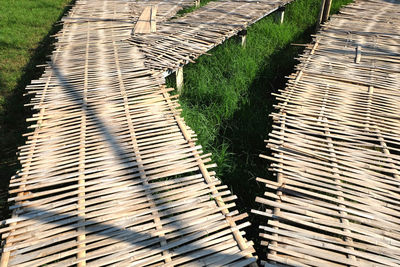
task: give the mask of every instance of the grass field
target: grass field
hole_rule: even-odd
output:
[[[0,159],[0,171],[1,175],[0,186],[0,210],[3,207],[4,195],[7,190],[9,179],[19,167],[16,160],[16,155],[17,147],[23,144],[24,140],[21,135],[26,131],[25,118],[29,116],[29,111],[25,109],[23,105],[28,101],[23,95],[25,87],[33,79],[39,78],[43,70],[34,66],[44,63],[47,55],[51,54],[52,46],[52,38],[49,36],[59,29],[53,25],[66,10],[66,6],[72,0],[2,0],[0,3]]]
[[[241,46],[238,39],[233,38],[211,51],[212,56],[205,55],[200,57],[195,64],[190,64],[184,68],[184,78],[185,86],[180,97],[180,102],[183,108],[183,115],[188,125],[197,133],[199,142],[207,153],[212,152],[214,161],[218,164],[217,175],[238,197],[237,203],[241,211],[249,212],[252,208],[256,208],[255,197],[263,195],[264,188],[255,181],[256,177],[273,178],[272,174],[267,171],[268,161],[259,158],[260,153],[268,153],[264,142],[271,130],[272,120],[267,116],[273,111],[274,97],[270,94],[285,86],[286,79],[284,77],[292,73],[296,62],[295,57],[302,52],[302,47],[290,45],[293,43],[309,43],[311,39],[310,34],[314,33],[321,0],[298,0],[286,7],[284,24],[280,25],[276,21],[277,15],[272,15],[256,23],[248,29],[247,44],[245,50]],[[248,235],[251,239],[257,239],[258,217],[251,217],[252,227],[247,229]],[[342,5],[352,1],[346,0],[333,0],[331,12],[337,12]],[[167,81],[169,86],[174,86],[174,78],[172,74]]]
[[[204,152],[213,152],[213,159],[218,165],[217,174],[232,190],[240,198],[237,202],[241,211],[248,211],[255,206],[254,198],[265,190],[255,182],[255,177],[273,178],[267,171],[267,162],[257,157],[261,153],[266,153],[264,141],[271,128],[271,120],[267,117],[273,109],[274,98],[270,94],[285,85],[285,76],[291,73],[296,63],[295,57],[302,51],[301,47],[291,46],[290,43],[309,43],[310,35],[314,31],[320,0],[297,0],[286,9],[284,25],[276,24],[274,15],[267,17],[249,28],[246,49],[241,48],[237,39],[233,38],[211,51],[212,56],[201,56],[196,63],[186,66],[184,71],[185,87],[180,99],[183,109],[183,116],[190,127],[197,132],[200,144],[204,147]],[[31,115],[22,105],[29,100],[22,96],[25,87],[33,79],[38,78],[43,70],[34,66],[44,63],[52,48],[52,36],[59,28],[52,26],[65,11],[66,5],[72,0],[3,0],[0,4],[0,103],[1,165],[0,200],[6,191],[9,177],[18,169],[15,153],[16,148],[24,142],[22,135],[26,130],[25,118]],[[248,230],[251,239],[256,238],[257,218],[252,218],[253,227]],[[332,12],[336,12],[341,5],[351,0],[333,0]],[[168,83],[173,87],[173,79],[169,79]],[[181,13],[192,11],[188,9]]]

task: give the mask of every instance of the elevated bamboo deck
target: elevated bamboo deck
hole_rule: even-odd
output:
[[[254,265],[253,244],[243,237],[243,228],[250,224],[244,220],[247,214],[239,214],[235,209],[234,196],[223,186],[210,169],[215,166],[196,143],[195,134],[184,124],[176,98],[169,95],[162,73],[165,67],[145,63],[155,56],[136,46],[132,35],[135,23],[146,6],[157,6],[157,18],[160,30],[155,34],[166,38],[162,33],[178,10],[195,3],[187,0],[154,1],[95,0],[79,0],[63,20],[64,28],[57,36],[56,48],[42,77],[27,88],[34,96],[29,104],[37,113],[30,119],[32,132],[26,134],[27,142],[20,150],[21,171],[10,180],[9,201],[13,217],[2,222],[1,232],[3,243],[1,266],[98,266],[109,265],[128,266],[224,265],[237,266]],[[210,13],[209,7],[204,7],[194,14],[176,21],[175,27],[181,31],[180,20],[190,18],[193,29],[180,35],[180,43],[203,42],[198,32],[205,32],[205,26],[193,27],[208,18],[207,30],[218,32],[218,37],[212,45],[203,46],[195,53],[196,57],[247,25],[273,11],[280,2],[235,1],[229,2],[224,1],[217,13]],[[175,55],[175,66],[180,66],[182,59],[192,60],[193,56],[183,51]],[[221,27],[221,18],[219,12],[225,13],[225,26]],[[226,22],[227,16],[234,19]]]
[[[139,48],[145,54],[145,65],[152,69],[167,71],[168,70],[174,70],[185,64],[191,62],[195,59],[260,19],[270,14],[293,0],[219,0],[214,2],[209,3],[205,6],[180,18],[157,23],[157,32],[149,34],[132,35],[130,41]]]
[[[349,5],[327,23],[315,37],[313,44],[309,46],[301,57],[297,72],[291,76],[286,88],[276,95],[279,102],[276,107],[278,111],[272,115],[274,123],[268,144],[274,157],[262,156],[272,162],[270,168],[278,176],[276,181],[258,179],[266,185],[267,190],[264,197],[257,198],[257,202],[269,207],[262,211],[253,211],[266,217],[266,224],[260,227],[264,245],[269,247],[268,257],[270,266],[400,266],[400,1],[378,0],[368,0]]]

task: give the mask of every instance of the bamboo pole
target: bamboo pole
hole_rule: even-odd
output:
[[[85,169],[86,145],[86,114],[88,98],[87,94],[88,88],[88,67],[90,43],[90,25],[91,24],[87,23],[87,39],[86,44],[84,81],[83,96],[83,101],[81,123],[80,135],[79,158],[79,171],[80,173],[78,182],[79,186],[78,190],[81,192],[78,195],[78,203],[79,207],[77,211],[85,209],[85,193],[83,192],[85,189],[85,177],[84,173]],[[77,238],[79,251],[77,255],[78,260],[81,258],[85,258],[86,256],[85,244],[86,236],[85,234],[80,234]],[[82,267],[86,266],[86,261],[81,261],[77,264],[78,267]],[[76,230],[80,233],[85,232],[85,227],[81,227]],[[80,218],[85,218],[85,213],[77,213]]]
[[[244,48],[246,47],[247,37],[247,30],[245,29],[243,30],[241,30],[238,34],[239,37],[241,42],[241,46]]]
[[[176,80],[176,84],[177,90],[179,93],[182,93],[184,86],[183,69],[183,67],[181,67],[177,69],[175,73]]]
[[[216,188],[211,184],[213,181],[206,167],[201,159],[195,151],[194,155],[199,165],[201,173],[202,173],[204,178],[207,183],[211,185],[210,187],[213,191]],[[187,130],[187,127],[180,118],[181,117],[176,117],[176,120],[183,134],[183,135],[190,145],[190,146],[194,146],[193,142],[190,135]],[[240,249],[245,250],[249,248],[249,246],[246,241],[241,234],[237,231],[233,231],[233,233]],[[236,224],[229,215],[229,209],[222,209],[223,215],[224,213],[226,221],[232,226],[230,227],[236,228]],[[217,196],[216,201],[219,206],[223,208],[225,204],[221,198]],[[259,266],[254,262],[248,266],[254,267]],[[251,254],[245,256],[251,258]],[[217,193],[217,191],[212,192]]]
[[[285,6],[280,6],[282,7],[279,7],[277,11],[278,13],[278,22],[281,24],[283,24],[284,20],[285,10]]]
[[[322,22],[326,22],[329,18],[331,6],[332,4],[332,0],[325,0],[324,10],[323,13]]]
[[[322,26],[320,25],[324,22],[323,18],[324,20],[324,14],[325,10],[326,0],[321,0],[320,8],[318,17],[317,26],[317,30]]]

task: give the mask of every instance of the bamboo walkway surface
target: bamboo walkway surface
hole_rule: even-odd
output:
[[[272,162],[270,168],[277,176],[276,182],[264,179],[258,179],[265,184],[267,189],[264,197],[259,197],[256,201],[266,206],[265,210],[255,212],[268,218],[267,224],[260,227],[264,245],[268,247],[269,266],[363,266],[400,266],[400,25],[400,1],[378,0],[365,0],[349,5],[331,19],[315,37],[313,45],[308,46],[295,73],[291,75],[286,88],[276,95],[279,102],[276,106],[278,112],[273,114],[274,126],[267,146],[273,153],[273,157],[262,156]]]
[[[185,64],[189,63],[212,48],[233,36],[248,26],[292,1],[293,0],[219,0],[208,4],[180,18],[172,20],[167,20],[161,23],[157,23],[157,32],[144,35],[143,34],[137,35],[133,34],[130,40],[133,44],[140,48],[146,58],[145,65],[152,69],[167,71],[168,70],[175,70]]]
[[[255,262],[252,244],[243,237],[243,228],[250,224],[244,220],[247,214],[239,214],[235,209],[234,196],[215,176],[209,155],[202,153],[201,147],[195,144],[195,134],[184,124],[176,98],[169,95],[162,75],[144,66],[144,55],[128,41],[139,12],[135,10],[139,2],[120,0],[79,0],[64,19],[64,28],[57,36],[56,47],[42,77],[27,88],[34,96],[29,104],[36,112],[30,120],[33,132],[26,134],[27,142],[20,149],[19,159],[22,165],[22,170],[10,180],[9,199],[12,217],[2,222],[1,232],[3,243],[1,266],[104,266],[177,266],[181,265],[202,266],[244,266]],[[176,1],[159,8],[161,18],[165,19],[188,2]]]

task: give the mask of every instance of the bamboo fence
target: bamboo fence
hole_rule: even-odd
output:
[[[134,24],[132,17],[134,6],[130,0],[79,0],[64,20],[63,30],[57,34],[56,47],[42,77],[26,88],[34,95],[29,105],[37,112],[30,119],[32,132],[26,134],[26,144],[20,148],[19,159],[23,167],[10,181],[9,200],[12,217],[2,222],[1,232],[3,243],[1,266],[115,266],[177,266],[182,265],[205,266],[246,266],[255,262],[252,244],[243,237],[243,228],[250,224],[245,220],[246,215],[235,210],[235,197],[215,176],[209,154],[203,154],[201,147],[195,144],[195,134],[184,124],[176,97],[169,94],[162,75],[144,66],[144,56],[137,48],[126,41],[131,34]]]
[[[400,266],[400,88],[400,1],[366,0],[349,5],[325,24],[301,57],[297,72],[291,75],[286,88],[276,95],[279,102],[276,106],[278,112],[272,114],[274,124],[267,147],[273,152],[272,157],[260,155],[271,162],[270,169],[277,175],[277,181],[257,179],[265,184],[267,190],[264,196],[256,199],[265,209],[254,212],[268,218],[267,224],[260,227],[262,244],[268,247],[269,266]]]
[[[257,1],[239,0],[219,0],[208,4],[180,18],[165,21],[157,24],[157,32],[148,34],[133,34],[130,41],[139,48],[145,55],[145,64],[148,68],[165,71],[170,70],[175,70],[185,64],[191,62],[198,57],[236,34],[255,22],[290,2],[292,0],[261,0]]]

